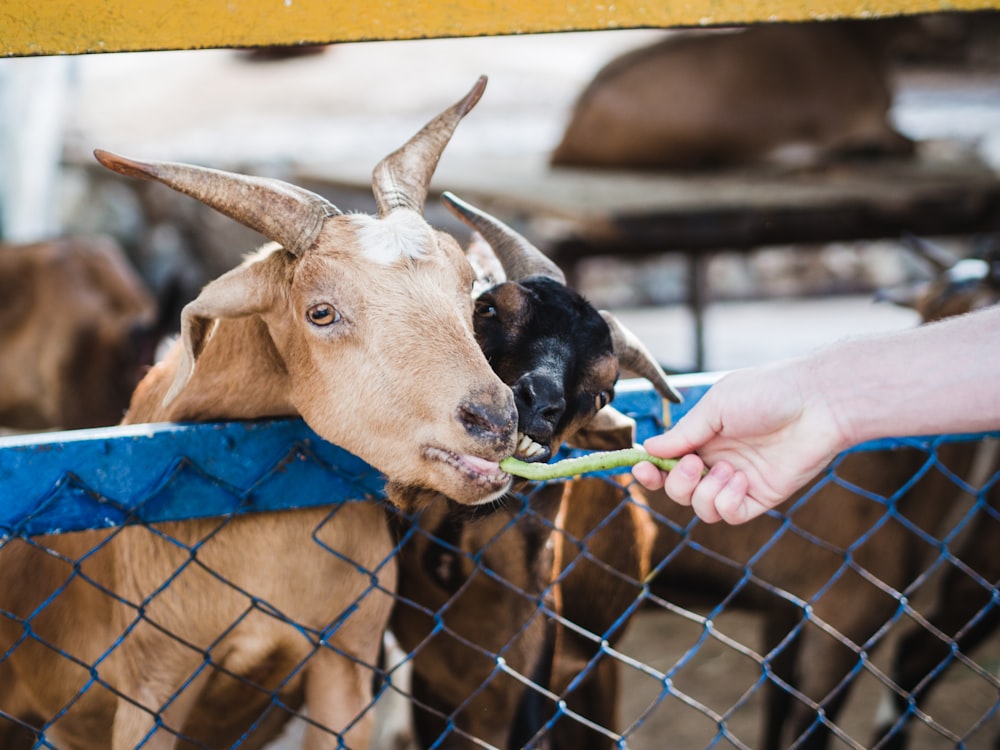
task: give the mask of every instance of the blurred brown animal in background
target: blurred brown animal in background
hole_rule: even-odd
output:
[[[580,95],[560,144],[550,157],[553,165],[640,169],[692,168],[771,161],[812,164],[833,157],[853,155],[909,155],[914,145],[887,122],[893,95],[887,72],[888,53],[894,44],[914,28],[906,19],[882,20],[763,25],[734,30],[676,34],[650,46],[625,53],[606,65]]]
[[[18,430],[69,429],[111,425],[120,422],[132,392],[148,365],[152,364],[158,336],[155,301],[116,243],[108,237],[84,237],[18,245],[0,245],[0,425]]]

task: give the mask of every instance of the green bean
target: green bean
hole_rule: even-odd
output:
[[[509,457],[500,461],[500,468],[507,473],[520,477],[537,481],[576,476],[581,474],[623,467],[630,467],[642,461],[648,461],[664,471],[670,471],[677,465],[677,459],[665,459],[653,456],[638,448],[611,451],[597,452],[578,457],[566,459],[549,464],[524,462],[513,457]]]

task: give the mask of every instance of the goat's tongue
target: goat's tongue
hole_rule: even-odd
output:
[[[495,461],[491,461],[480,457],[469,454],[464,454],[460,458],[470,469],[479,474],[496,474],[499,470],[499,463]]]

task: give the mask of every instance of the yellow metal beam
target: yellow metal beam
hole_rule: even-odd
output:
[[[587,3],[570,0],[368,0],[72,0],[6,0],[0,7],[0,57],[123,51],[239,47],[374,40],[518,34],[558,31],[713,25],[784,20],[789,21],[842,17],[869,17],[940,11],[1000,8],[1000,0],[744,0],[593,0]]]

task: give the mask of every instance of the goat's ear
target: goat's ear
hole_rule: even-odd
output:
[[[589,422],[566,441],[572,447],[590,450],[615,450],[633,447],[635,439],[635,421],[610,406],[605,406]]]
[[[180,335],[183,351],[174,381],[163,401],[164,408],[175,400],[190,380],[197,362],[209,339],[218,319],[243,317],[262,312],[269,308],[273,301],[274,277],[270,264],[263,261],[255,261],[246,263],[228,272],[204,287],[198,297],[183,308],[181,315],[181,331]]]
[[[474,231],[471,235],[466,251],[466,255],[476,274],[476,280],[474,290],[474,296],[507,280],[504,269],[493,249],[485,239],[479,233]]]

